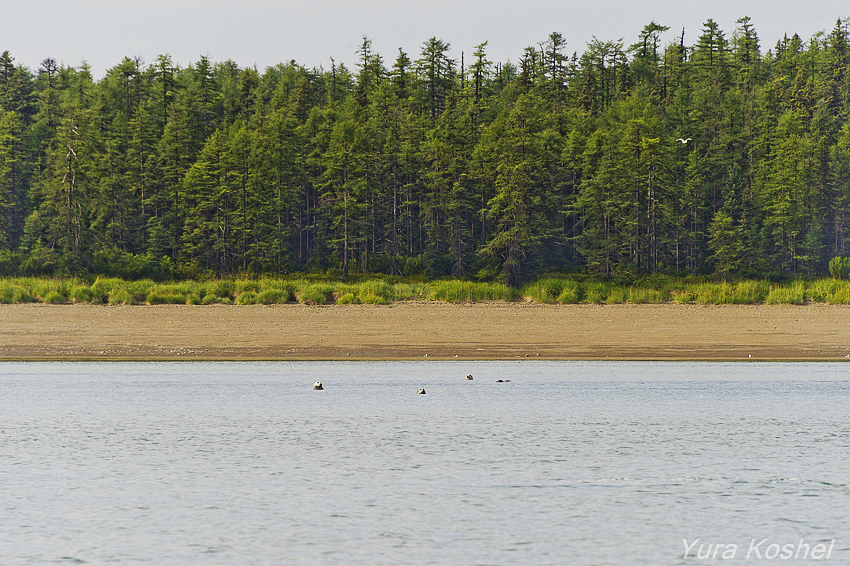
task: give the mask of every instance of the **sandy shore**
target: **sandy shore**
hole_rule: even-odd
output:
[[[544,359],[632,359],[677,360],[685,359],[754,360],[786,359],[845,360],[850,353],[850,307],[818,304],[803,306],[599,305],[547,305],[524,303],[492,303],[460,304],[406,302],[383,306],[363,305],[327,306],[285,305],[263,306],[110,306],[29,304],[0,306],[0,360],[68,359],[143,360],[153,359],[270,360],[393,359],[513,359],[530,357]]]

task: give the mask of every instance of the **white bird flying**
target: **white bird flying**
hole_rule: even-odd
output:
[[[692,138],[683,139],[681,138],[677,138],[676,141],[680,142],[683,144],[687,144]]]

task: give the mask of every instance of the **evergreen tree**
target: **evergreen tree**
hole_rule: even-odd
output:
[[[0,250],[10,250],[15,248],[20,235],[17,220],[20,213],[22,187],[20,181],[20,162],[19,149],[21,133],[23,128],[17,113],[13,111],[8,111],[0,114]]]
[[[447,96],[453,88],[455,67],[455,61],[448,58],[449,44],[433,36],[423,44],[420,57],[416,62],[416,68],[421,89],[419,94],[423,109],[432,119],[436,119],[442,111]]]
[[[584,270],[594,273],[768,275],[824,274],[832,256],[847,254],[850,231],[850,111],[850,51],[845,20],[807,41],[790,34],[765,51],[750,19],[744,16],[729,37],[712,19],[705,22],[694,45],[687,45],[684,31],[666,46],[661,41],[668,28],[653,21],[639,30],[634,43],[595,40],[570,57],[559,32],[518,54],[517,63],[489,61],[484,41],[458,65],[449,55],[450,44],[436,38],[426,40],[414,62],[401,49],[389,70],[366,36],[361,40],[353,72],[331,60],[330,69],[306,68],[292,61],[259,71],[205,57],[183,69],[162,54],[149,67],[139,58],[124,58],[96,82],[87,65],[64,67],[48,56],[34,72],[17,65],[8,50],[0,55],[0,253],[20,259],[20,273],[116,272],[109,262],[140,264],[131,254],[143,254],[187,273],[281,272],[341,267],[343,271],[495,277],[516,283],[544,271]]]
[[[61,92],[56,85],[50,88],[56,91],[44,100],[55,96],[55,100],[47,101],[52,107],[48,116],[43,118],[48,126],[56,126],[45,158],[46,164],[34,184],[31,197],[35,209],[27,219],[23,244],[37,255],[48,249],[54,253],[52,262],[66,270],[77,273],[87,267],[92,241],[90,223],[96,199],[96,186],[100,173],[98,165],[100,150],[99,131],[91,105],[94,86],[88,68],[84,66],[80,71],[64,68],[60,76],[64,87]],[[52,65],[52,61],[46,61],[44,73],[59,73]],[[57,77],[47,78],[53,82]]]
[[[528,95],[520,95],[513,107],[496,120],[484,135],[481,143],[495,144],[495,151],[490,155],[499,155],[499,161],[493,164],[496,172],[495,195],[487,202],[487,214],[494,222],[494,234],[480,253],[500,257],[502,273],[507,284],[515,285],[535,271],[539,263],[539,247],[542,241],[541,231],[547,205],[541,181],[545,162],[543,133],[547,126],[545,119],[540,113],[540,109]]]

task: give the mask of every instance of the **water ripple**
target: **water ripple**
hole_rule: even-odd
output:
[[[395,565],[411,564],[660,565],[690,564],[682,558],[682,539],[746,545],[756,536],[783,543],[838,539],[848,530],[850,459],[850,389],[843,364],[741,364],[557,362],[379,362],[375,363],[115,363],[0,363],[0,514],[0,555],[9,564],[81,563]],[[850,547],[839,539],[831,556],[834,564],[850,563]],[[320,395],[310,389],[316,380],[326,385]],[[499,387],[495,379],[512,379],[511,388]],[[468,372],[477,375],[474,384],[463,381]],[[426,397],[414,395],[419,386],[429,390]]]

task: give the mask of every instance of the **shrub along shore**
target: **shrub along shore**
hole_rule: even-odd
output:
[[[850,305],[850,281],[827,278],[776,283],[762,280],[715,282],[690,278],[650,277],[629,282],[556,276],[546,277],[519,287],[510,287],[503,284],[446,279],[426,280],[419,278],[384,277],[352,278],[346,281],[310,276],[288,278],[235,278],[205,281],[156,282],[152,280],[127,281],[115,278],[0,278],[0,303],[43,303],[58,304],[81,303],[114,305],[119,304],[235,304],[239,305],[297,303],[313,305],[344,304],[385,304],[401,301],[437,301],[450,302],[515,301],[522,300],[553,304],[689,303],[700,304],[801,304],[808,302]]]

